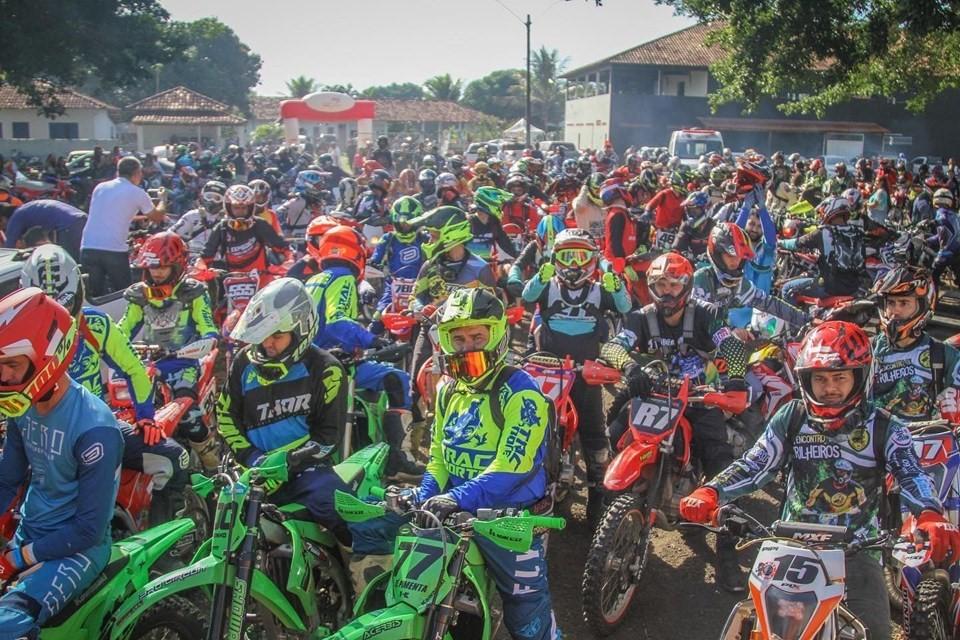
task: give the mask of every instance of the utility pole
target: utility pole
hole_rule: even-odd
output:
[[[525,112],[526,140],[527,147],[531,147],[531,41],[530,39],[531,19],[529,14],[527,14],[525,25],[526,29],[526,89]]]

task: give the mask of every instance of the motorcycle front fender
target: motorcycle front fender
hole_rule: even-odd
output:
[[[628,489],[639,477],[644,467],[655,464],[659,457],[659,450],[656,443],[648,443],[633,441],[612,460],[605,473],[604,482],[605,488],[612,491],[622,491]]]
[[[405,603],[399,603],[389,607],[362,615],[352,621],[328,638],[332,640],[364,640],[375,637],[379,640],[419,640],[423,637],[426,615],[422,615]]]

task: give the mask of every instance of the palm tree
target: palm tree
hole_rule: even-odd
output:
[[[301,98],[317,91],[318,86],[315,80],[302,75],[300,75],[286,82],[287,91],[292,98]]]
[[[458,101],[461,96],[461,92],[462,80],[455,80],[448,74],[433,76],[424,82],[424,88],[428,98],[435,100],[448,101]]]
[[[543,46],[538,50],[534,51],[531,58],[531,100],[533,107],[539,114],[545,128],[557,124],[561,116],[564,102],[564,81],[558,77],[562,73],[568,62],[568,58],[562,58],[556,49],[550,49]]]
[[[344,85],[340,84],[324,85],[322,90],[332,92],[343,93],[355,98],[358,97],[360,92],[350,83]]]

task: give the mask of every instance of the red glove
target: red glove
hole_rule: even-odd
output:
[[[148,446],[153,446],[162,441],[165,437],[162,429],[157,425],[153,419],[145,418],[137,421],[137,426],[142,434],[144,442]]]
[[[948,564],[952,564],[960,555],[960,531],[957,526],[947,520],[939,513],[929,510],[924,510],[917,520],[917,529],[923,532],[929,540],[932,558],[937,563],[947,560]]]
[[[15,577],[20,571],[14,563],[10,553],[0,555],[0,581],[8,581]]]
[[[701,486],[689,495],[681,499],[679,505],[679,509],[681,517],[690,522],[705,524],[714,521],[718,507],[718,494],[716,490],[710,487],[705,486]]]

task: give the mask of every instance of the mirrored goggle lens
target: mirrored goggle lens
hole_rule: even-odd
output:
[[[253,220],[248,218],[231,218],[227,220],[227,224],[231,229],[236,230],[243,230],[248,229],[253,226]]]
[[[455,378],[467,377],[468,378],[476,378],[481,376],[491,368],[493,364],[493,356],[490,352],[484,351],[470,351],[446,356],[446,362],[449,373]]]
[[[593,252],[585,249],[563,249],[556,252],[555,257],[557,263],[566,266],[583,266],[589,263],[593,258]]]
[[[216,204],[223,204],[224,198],[222,194],[211,192],[201,194],[202,199],[205,203]]]

